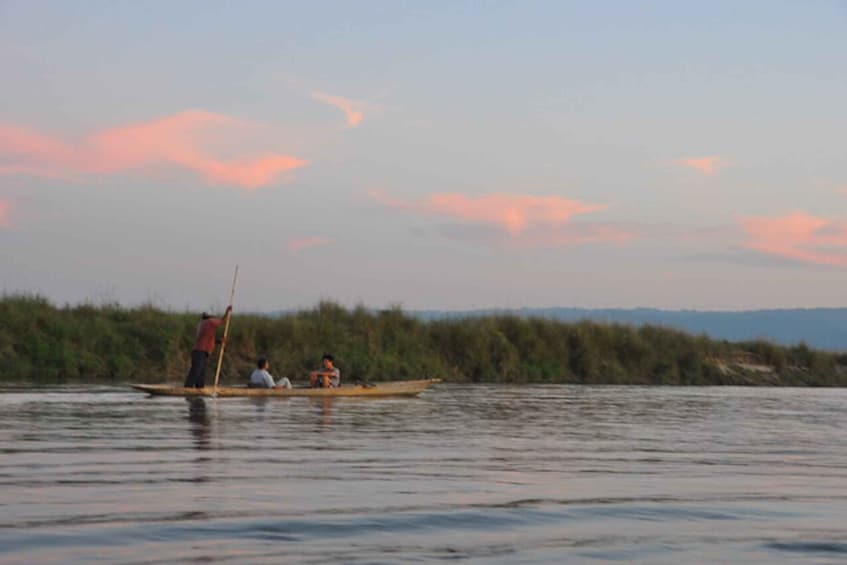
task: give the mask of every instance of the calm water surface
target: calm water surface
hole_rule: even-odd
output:
[[[117,387],[76,387],[40,391],[17,387],[0,388],[0,563],[138,563],[211,562],[238,563],[389,563],[457,560],[470,563],[642,562],[647,563],[839,563],[847,558],[847,391],[814,389],[598,387],[544,386],[511,387],[442,385],[414,399],[212,399],[152,398]]]

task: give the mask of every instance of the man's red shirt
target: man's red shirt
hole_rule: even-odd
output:
[[[200,322],[197,327],[196,334],[196,340],[193,349],[197,351],[203,351],[211,354],[214,350],[216,339],[216,329],[223,324],[223,320],[216,318],[210,318]]]

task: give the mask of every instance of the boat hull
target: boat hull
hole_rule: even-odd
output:
[[[392,396],[413,396],[422,392],[436,383],[441,379],[424,379],[420,380],[387,382],[365,385],[345,385],[334,388],[306,388],[274,389],[239,387],[222,387],[188,388],[157,384],[133,384],[131,388],[156,396],[215,397],[369,397]]]

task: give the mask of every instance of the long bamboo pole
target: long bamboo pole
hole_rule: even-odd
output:
[[[227,342],[232,314],[231,309],[233,303],[238,271],[238,266],[236,264],[232,285],[229,303],[230,311],[226,319],[223,338],[219,352],[218,362],[215,374],[214,394],[216,395],[225,347]]]

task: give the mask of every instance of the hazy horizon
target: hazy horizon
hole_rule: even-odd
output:
[[[316,308],[325,302],[338,305],[349,310],[361,307],[373,311],[377,311],[398,308],[407,313],[442,313],[449,314],[497,312],[542,311],[548,310],[601,311],[618,311],[622,312],[649,311],[672,313],[725,314],[738,314],[777,311],[847,310],[847,306],[762,308],[752,309],[748,308],[735,310],[725,309],[708,310],[688,308],[673,309],[669,308],[637,306],[631,307],[598,307],[557,304],[537,306],[492,307],[456,308],[412,308],[400,303],[374,305],[361,302],[346,303],[329,298],[319,298],[314,303],[282,308],[244,308],[239,306],[237,296],[234,302],[234,312],[245,314],[272,315],[309,310]],[[0,294],[1,299],[18,297],[46,299],[52,305],[61,308],[86,306],[101,307],[116,306],[127,309],[150,307],[171,312],[196,312],[207,311],[211,313],[224,310],[228,301],[226,298],[206,306],[176,305],[166,304],[154,298],[143,299],[136,302],[125,302],[105,294],[98,297],[72,301],[58,301],[43,294],[26,291],[6,291]]]

